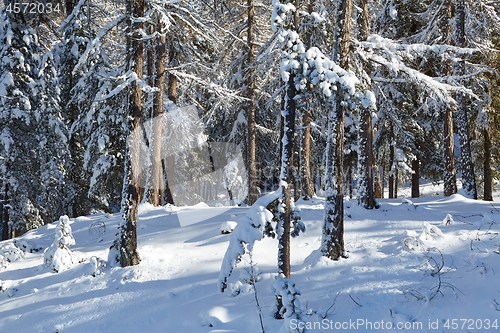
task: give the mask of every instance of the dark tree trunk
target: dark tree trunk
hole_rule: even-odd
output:
[[[76,0],[65,0],[66,17],[68,17],[73,11],[75,3],[73,2]]]
[[[255,54],[255,15],[254,0],[247,0],[248,11],[247,24],[248,65],[248,82],[247,95],[248,99],[247,110],[247,154],[248,182],[248,204],[251,205],[257,200],[259,193],[259,184],[257,176],[256,159],[256,144],[255,107],[255,72],[254,68]]]
[[[292,213],[291,209],[293,176],[292,173],[293,162],[296,104],[295,98],[297,94],[295,86],[295,73],[290,73],[289,79],[286,85],[285,106],[284,106],[282,146],[281,165],[281,171],[280,176],[282,193],[280,199],[283,210],[280,212],[280,216],[277,227],[278,233],[278,275],[289,280],[291,274],[290,263],[290,251],[291,223]],[[276,296],[276,308],[275,317],[278,319],[283,319],[281,312],[283,305],[283,301],[280,296]]]
[[[362,132],[360,136],[360,150],[361,148],[360,164],[362,168],[359,187],[361,191],[359,192],[361,205],[368,209],[373,209],[375,206],[375,198],[373,176],[373,167],[375,163],[375,159],[373,151],[373,135],[371,109],[369,108],[361,108],[360,113]],[[369,20],[369,9],[368,0],[360,0],[360,6],[362,10],[359,21],[360,40],[365,42],[368,38],[370,33]],[[368,76],[371,76],[370,68],[367,66],[365,70]]]
[[[333,102],[334,104],[334,115],[329,115],[328,119],[329,125],[329,136],[327,144],[327,195],[325,199],[325,213],[323,231],[322,251],[323,255],[333,260],[337,260],[341,257],[346,257],[344,242],[344,206],[343,202],[344,194],[344,131],[345,107],[339,94],[335,93]],[[352,0],[341,0],[337,15],[338,16],[335,38],[338,42],[334,49],[334,59],[343,69],[348,69],[349,65],[350,31],[350,27],[352,11]],[[333,128],[335,128],[335,138],[333,138]],[[331,124],[333,120],[336,124]],[[333,177],[335,180],[333,184]]]
[[[398,184],[399,170],[396,166],[396,169],[394,171],[394,198],[398,198]]]
[[[361,151],[359,156],[360,166],[360,174],[358,187],[359,189],[359,199],[362,206],[368,209],[373,209],[375,206],[375,201],[374,182],[373,177],[374,171],[373,167],[375,158],[373,152],[373,135],[371,111],[369,108],[361,108],[360,113],[361,120],[360,125],[363,129],[360,135],[360,147]]]
[[[162,192],[165,186],[165,180],[163,172],[162,158],[162,154],[163,120],[162,122],[164,103],[165,79],[165,59],[167,54],[166,51],[166,39],[164,26],[160,19],[157,22],[157,30],[160,36],[156,44],[156,59],[155,63],[156,73],[154,81],[154,85],[158,90],[154,93],[153,106],[153,124],[152,147],[152,172],[151,176],[153,189],[152,193],[153,205],[157,207],[157,206],[161,205]]]
[[[374,198],[383,198],[383,185],[382,187],[383,181],[383,175],[381,178],[380,169],[378,165],[374,164],[375,166],[374,171],[375,175],[374,194]]]
[[[394,166],[395,162],[395,151],[394,147],[391,142],[389,157],[389,180],[388,184],[389,196],[390,199],[395,198],[395,170],[398,169]]]
[[[136,265],[140,263],[140,259],[137,249],[137,219],[140,187],[137,181],[138,176],[132,172],[138,168],[132,168],[133,163],[138,163],[140,154],[140,142],[137,138],[129,140],[126,162],[125,178],[126,176],[125,193],[126,197],[124,201],[124,212],[123,217],[125,221],[121,227],[119,238],[119,262],[122,267]],[[143,29],[143,23],[134,19],[143,17],[145,5],[144,0],[133,0],[128,4],[129,22],[130,26],[128,39],[129,59],[129,66],[136,74],[139,79],[142,79],[142,71],[144,51],[143,44],[139,31]],[[134,133],[135,129],[140,130],[142,110],[142,92],[138,83],[135,81],[130,84],[129,109],[129,125],[130,133]]]
[[[162,204],[169,204],[173,205],[174,203],[173,195],[170,188],[168,181],[169,178],[167,172],[167,167],[165,163],[165,159],[162,159],[162,166],[163,174],[165,177],[165,190],[163,194],[163,200],[164,200]],[[168,157],[167,160],[171,165],[169,166],[170,170],[174,170],[174,165],[173,163],[174,161],[172,157]],[[171,179],[173,179],[173,172],[170,174],[172,174]]]
[[[311,99],[308,97],[306,108],[303,115],[303,125],[304,129],[302,133],[301,162],[300,166],[301,188],[301,195],[304,200],[309,200],[314,194],[314,187],[312,182],[310,162],[311,156],[311,120],[312,112],[310,106]],[[311,33],[307,32],[305,38],[305,45],[308,50],[311,46]],[[308,6],[309,13],[315,12],[316,8],[314,1],[310,0]]]
[[[453,109],[450,107],[446,109],[444,116],[444,189],[444,196],[450,196],[457,193],[456,174],[454,154],[454,143],[453,120]],[[450,40],[452,33],[451,21],[453,17],[453,10],[452,1],[448,0],[447,4],[446,25],[446,43],[451,45],[451,40]],[[446,70],[448,75],[452,75],[452,69],[450,65]]]
[[[444,146],[445,144],[444,159],[445,166],[444,169],[444,195],[447,196],[457,193],[456,176],[455,164],[454,159],[454,146],[453,123],[453,111],[450,107],[445,111],[444,124],[444,135],[445,139]]]
[[[419,185],[420,173],[420,163],[419,159],[416,159],[412,161],[412,168],[413,172],[412,177],[412,198],[416,198],[420,197]]]
[[[294,98],[297,94],[295,87],[295,75],[291,74],[288,81],[285,99],[285,116],[283,117],[284,127],[283,139],[285,143],[283,144],[282,157],[281,174],[280,178],[282,182],[282,204],[285,208],[279,223],[282,225],[277,228],[282,230],[279,240],[278,261],[278,272],[287,278],[290,278],[290,241],[291,219],[291,199],[292,181],[293,149],[295,126],[296,103]]]
[[[492,147],[489,128],[483,129],[484,139],[484,163],[483,167],[484,177],[484,201],[493,201],[493,181],[491,159],[492,159],[491,152]]]
[[[147,42],[145,51],[146,55],[146,73],[148,85],[154,88],[155,84],[155,49],[156,41],[153,39],[149,39]],[[155,111],[154,108],[154,92],[149,92],[147,97],[151,102],[151,109],[149,115],[153,120]],[[153,178],[154,170],[151,170],[150,180],[150,184],[147,184],[152,187],[147,189],[151,194],[154,198],[154,194],[152,190],[154,181]],[[155,28],[153,24],[149,24],[147,29],[148,35],[153,35]],[[139,202],[143,202],[142,193],[144,193],[144,188],[141,188],[139,196]],[[154,145],[150,141],[151,148],[154,149]],[[152,153],[151,158],[153,162],[154,157]]]
[[[170,186],[174,183],[174,178],[175,158],[170,154],[165,158],[167,159],[162,161],[163,173],[165,177],[164,186],[165,184],[164,193],[165,204],[169,204],[174,205],[174,200]],[[167,97],[173,104],[177,103],[177,77],[173,74],[168,74],[168,93]],[[169,67],[174,67],[177,65],[175,44],[174,37],[171,37],[169,44]],[[165,72],[164,77],[167,76]]]
[[[477,190],[475,178],[474,165],[472,158],[469,129],[468,111],[466,97],[459,91],[456,98],[458,106],[457,118],[458,132],[460,138],[461,154],[462,178],[462,185],[466,193],[470,198],[477,199]],[[457,46],[462,47],[466,47],[465,38],[465,6],[463,0],[460,0],[456,7],[456,16],[457,26],[456,28]],[[464,75],[466,70],[465,67],[465,60],[461,59],[458,64],[458,75]]]
[[[4,191],[1,205],[2,209],[2,240],[6,240],[10,238],[9,227],[9,201],[9,188],[8,184],[4,184]]]
[[[174,104],[177,103],[177,83],[178,79],[177,78],[174,74],[170,74],[168,80],[168,99],[174,103]],[[169,66],[174,68],[177,64],[175,43],[174,39],[170,41],[169,60]]]
[[[314,196],[314,189],[311,176],[310,160],[311,152],[310,145],[311,147],[311,110],[307,109],[304,113],[303,118],[303,123],[304,129],[302,135],[302,161],[301,165],[302,191],[302,199],[307,200]]]

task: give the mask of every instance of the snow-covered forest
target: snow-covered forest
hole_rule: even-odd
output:
[[[485,301],[476,295],[489,294],[479,286],[475,297],[466,297],[466,282],[477,282],[460,272],[476,271],[491,285],[500,259],[498,189],[500,174],[500,1],[485,0],[301,0],[286,1],[78,0],[29,2],[6,0],[0,6],[0,230],[0,311],[9,313],[0,328],[11,330],[17,314],[7,303],[30,308],[32,324],[26,332],[85,331],[75,327],[93,320],[89,317],[78,323],[65,315],[44,327],[35,325],[44,315],[15,297],[58,287],[61,294],[73,282],[83,290],[113,297],[96,285],[87,290],[81,284],[120,280],[127,292],[136,292],[133,284],[173,278],[188,277],[191,293],[207,297],[205,283],[220,291],[215,307],[207,300],[200,301],[200,322],[175,327],[178,332],[207,332],[214,328],[238,332],[302,332],[314,329],[306,325],[336,316],[337,321],[362,319],[340,304],[341,299],[367,319],[409,323],[451,319],[452,312],[441,311],[436,319],[428,314],[450,300],[478,305],[472,316],[476,330],[498,329],[500,290],[493,288]],[[161,250],[173,251],[164,243],[210,245],[220,243],[213,258],[190,247],[165,258]],[[240,295],[248,301],[252,296],[257,317],[247,318],[247,310],[227,310],[230,298]],[[190,296],[176,297],[185,284],[166,285],[165,302],[187,306]],[[383,315],[370,308],[386,278]],[[153,332],[170,325],[155,314],[148,323]],[[196,283],[197,273],[185,262],[198,262],[200,256],[209,263],[199,268],[202,282]],[[75,311],[86,302],[75,293],[72,305],[55,311]],[[310,294],[310,306],[300,299],[298,280]],[[384,263],[401,278],[392,285],[390,272],[379,272]],[[105,304],[109,313],[115,303],[133,300],[122,295]],[[366,293],[355,285],[372,282],[378,286]],[[263,238],[273,259],[256,249]],[[57,303],[56,299],[29,297],[35,302]],[[120,331],[135,331],[144,325],[121,326]],[[439,325],[428,330],[439,332],[456,327]],[[417,283],[420,272],[433,283]],[[73,237],[71,224],[78,227],[79,236]],[[176,312],[170,306],[151,309]],[[158,235],[147,230],[150,221]],[[478,317],[483,307],[489,316]],[[346,279],[338,287],[333,279]]]

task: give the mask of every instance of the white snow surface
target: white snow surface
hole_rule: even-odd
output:
[[[345,244],[350,258],[334,262],[322,257],[319,252],[323,214],[323,198],[296,202],[307,232],[291,240],[291,279],[302,293],[298,298],[307,311],[299,316],[304,328],[313,328],[306,332],[498,332],[500,323],[500,235],[500,192],[495,192],[495,202],[473,201],[458,194],[446,198],[442,196],[442,187],[427,185],[421,187],[422,197],[409,200],[395,199],[379,199],[380,209],[366,210],[358,206],[355,200],[346,200],[345,204],[351,215],[345,218]],[[121,215],[96,214],[70,220],[75,245],[71,248],[85,258],[59,274],[43,264],[43,251],[53,243],[57,222],[29,232],[16,240],[0,241],[0,331],[21,333],[48,332],[150,332],[207,333],[226,332],[262,333],[252,288],[239,288],[240,295],[232,297],[230,287],[223,294],[218,291],[217,280],[231,235],[223,235],[220,231],[221,223],[229,220],[241,222],[248,218],[249,208],[233,207],[217,215],[211,214],[217,207],[157,208],[144,204],[139,209],[138,240],[141,263],[133,268],[110,267],[103,261],[115,236]],[[266,332],[300,332],[297,320],[277,321],[273,315],[275,299],[272,288],[277,272],[277,239],[265,238],[254,243],[252,259],[243,257],[227,282],[242,285],[247,279],[251,261],[259,274],[256,286]],[[204,212],[207,217],[198,223],[181,227],[177,216],[181,212],[196,219]],[[340,325],[356,322],[356,329],[335,329]],[[395,327],[401,324],[412,328],[401,331]],[[383,325],[384,329],[370,329],[369,325]],[[453,217],[453,223],[443,223],[449,215]],[[400,196],[410,193],[408,189],[402,189]],[[453,323],[458,325],[458,329],[451,329]]]

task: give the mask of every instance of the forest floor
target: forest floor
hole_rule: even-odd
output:
[[[408,200],[409,188],[399,192],[404,198],[379,200],[380,208],[368,211],[359,207],[354,199],[346,201],[345,242],[349,258],[333,262],[319,255],[324,200],[319,197],[297,203],[307,230],[291,241],[291,278],[301,292],[299,299],[305,311],[301,322],[291,322],[284,328],[284,321],[273,318],[275,299],[272,286],[277,270],[277,239],[266,238],[256,243],[252,258],[253,268],[259,272],[255,286],[261,310],[265,332],[274,333],[305,329],[310,332],[500,332],[500,191],[495,191],[495,202],[469,200],[459,194],[444,198],[441,187],[428,184],[422,187],[422,198]],[[227,221],[237,221],[248,209],[240,207],[208,207],[202,204],[190,207],[153,207],[144,203],[140,208],[138,227],[138,244],[142,261],[139,266],[125,268],[96,267],[96,258],[107,259],[108,250],[115,237],[120,215],[95,214],[70,220],[76,244],[70,249],[82,260],[64,272],[56,273],[43,263],[43,251],[53,242],[56,222],[32,231],[17,239],[0,242],[0,254],[10,261],[0,265],[0,332],[86,332],[142,332],[207,333],[224,332],[255,333],[262,332],[254,291],[251,287],[237,296],[231,296],[230,288],[224,293],[218,292],[217,283],[222,260],[228,245],[229,235],[221,234],[221,224]],[[231,286],[245,280],[252,269],[249,257],[244,257],[229,281]]]

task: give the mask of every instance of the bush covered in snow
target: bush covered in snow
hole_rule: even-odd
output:
[[[77,261],[71,250],[68,248],[75,244],[68,216],[65,215],[60,217],[59,222],[56,228],[55,238],[52,244],[44,253],[44,264],[51,265],[55,272],[61,272],[70,268]]]
[[[90,269],[90,274],[95,277],[96,276],[102,274],[104,270],[108,265],[107,266],[107,261],[101,259],[101,258],[94,256],[93,256],[89,259]]]
[[[2,255],[0,253],[0,271],[6,268],[8,264],[8,260]]]
[[[11,262],[16,261],[25,257],[25,252],[18,246],[17,242],[14,242],[10,241],[8,242],[4,242],[0,247],[0,256],[3,256],[7,262]]]
[[[229,234],[233,231],[237,224],[237,222],[233,221],[227,221],[222,223],[221,222],[221,227],[220,227],[222,235],[223,234]]]

